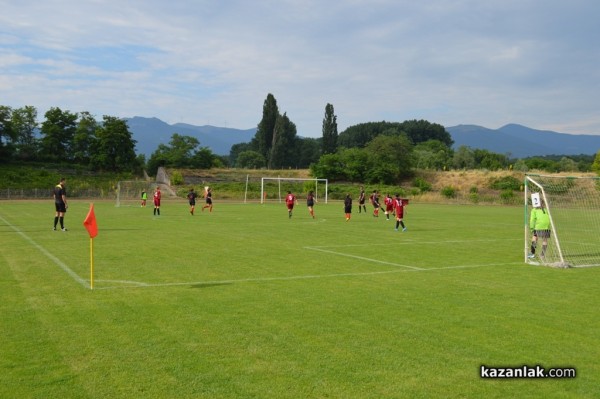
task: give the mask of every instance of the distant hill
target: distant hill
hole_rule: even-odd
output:
[[[181,123],[170,125],[156,118],[136,117],[126,119],[129,128],[136,143],[136,153],[146,155],[147,159],[158,148],[159,144],[163,144],[168,145],[174,133],[184,136],[196,137],[200,141],[200,146],[210,148],[212,152],[218,155],[229,155],[230,151],[232,145],[240,143],[248,142],[255,136],[256,128],[244,130],[211,126],[207,125],[203,126],[197,126]]]
[[[577,135],[532,129],[518,124],[509,124],[495,130],[475,125],[460,125],[446,128],[454,141],[453,149],[463,145],[473,148],[485,149],[499,154],[509,154],[513,158],[521,158],[533,156],[554,155],[576,155],[583,154],[594,155],[600,148],[600,135]],[[244,130],[211,126],[198,126],[182,123],[170,125],[156,118],[134,117],[126,120],[134,138],[137,142],[135,151],[139,154],[145,154],[147,158],[156,150],[159,144],[167,145],[174,133],[197,138],[201,146],[210,148],[216,155],[229,155],[232,144],[247,143],[255,136],[256,128]]]
[[[518,124],[509,124],[495,130],[475,125],[460,125],[446,128],[454,141],[453,149],[455,149],[463,145],[473,148],[485,149],[499,154],[509,154],[513,158],[522,158],[534,156],[553,155],[577,155],[581,154],[594,155],[600,148],[600,135],[577,135],[532,129]]]

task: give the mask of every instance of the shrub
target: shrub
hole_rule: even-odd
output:
[[[497,190],[514,190],[518,191],[521,189],[522,183],[520,180],[512,176],[506,176],[490,180],[490,188]]]
[[[454,187],[450,186],[445,186],[447,187],[442,188],[441,193],[443,196],[449,199],[457,197],[456,196],[456,190]]]
[[[170,179],[171,185],[180,185],[184,183],[184,180],[181,172],[177,171],[172,171],[171,174]]]
[[[426,192],[431,191],[432,187],[430,183],[429,183],[424,179],[420,177],[416,177],[413,181],[413,186],[419,188],[422,193]]]
[[[505,203],[507,204],[512,202],[514,198],[514,192],[511,190],[503,190],[500,195],[501,200]]]

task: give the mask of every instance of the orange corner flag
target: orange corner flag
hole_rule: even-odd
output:
[[[83,223],[84,227],[86,228],[90,236],[90,238],[92,238],[96,237],[98,233],[98,229],[94,212],[94,208],[93,204],[94,203],[90,204],[90,208],[88,213]]]

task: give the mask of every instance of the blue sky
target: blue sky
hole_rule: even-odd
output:
[[[18,1],[0,0],[0,104],[16,108],[31,104],[38,109],[40,121],[51,106],[74,112],[89,111],[99,119],[104,115],[156,117],[168,123],[206,124],[242,129],[255,128],[262,116],[262,105],[268,93],[275,95],[281,113],[286,112],[303,137],[321,137],[325,104],[332,103],[338,119],[338,131],[361,122],[424,119],[447,126],[475,124],[494,129],[513,122],[537,129],[580,134],[600,134],[600,3],[596,0],[543,1],[517,0],[422,0],[348,0],[344,1],[280,0],[235,1],[173,0],[116,1],[112,0],[73,0]]]

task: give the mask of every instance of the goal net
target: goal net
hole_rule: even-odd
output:
[[[116,207],[127,206],[142,206],[142,192],[146,192],[150,202],[149,206],[152,205],[152,183],[141,180],[133,180],[131,181],[120,181],[117,183],[116,194]]]
[[[316,200],[321,201],[328,202],[328,179],[322,179],[316,178],[312,179],[308,178],[283,178],[261,177],[261,192],[260,196],[262,205],[266,200],[274,200],[281,202],[289,190],[298,197],[300,193],[307,194],[309,191],[313,191]]]
[[[525,178],[524,190],[525,224],[525,263],[557,267],[583,267],[600,266],[600,177],[578,177],[533,175],[527,174]],[[533,223],[537,223],[538,229],[534,229]],[[544,227],[544,219],[549,228]],[[542,220],[541,228],[538,221]]]

